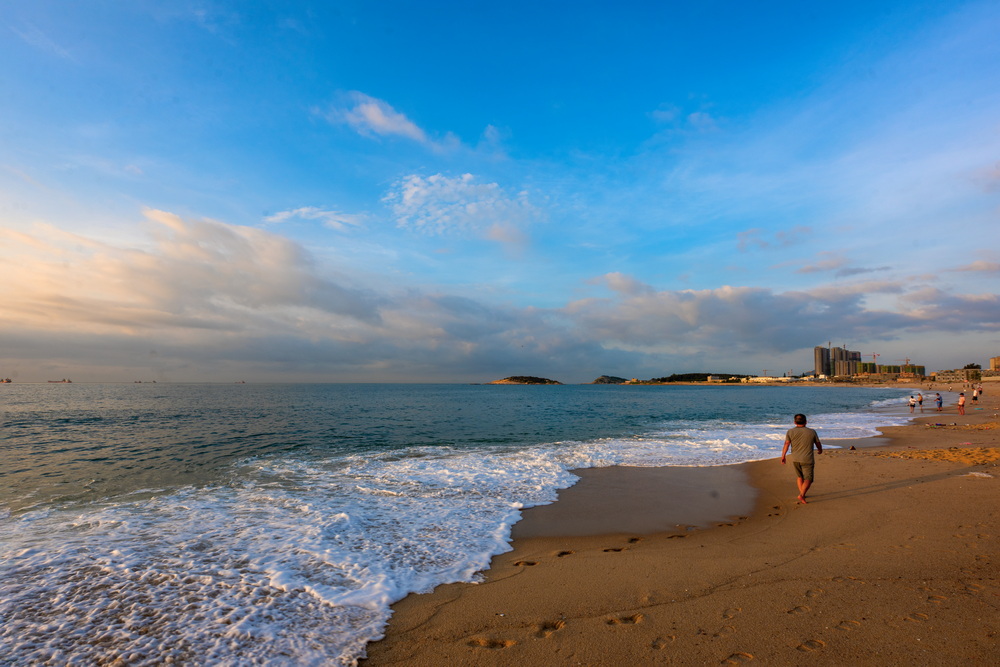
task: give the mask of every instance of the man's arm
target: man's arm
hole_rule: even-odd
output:
[[[823,453],[823,449],[822,444],[818,436],[816,436],[815,441],[815,442],[816,447],[818,455]]]
[[[786,455],[790,446],[790,440],[786,437],[782,451],[781,456],[781,463],[784,464],[786,463]]]

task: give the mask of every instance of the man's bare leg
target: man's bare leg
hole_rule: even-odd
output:
[[[798,499],[799,504],[807,504],[806,498],[806,494],[811,485],[811,481],[801,478],[797,478],[797,484],[799,492]]]

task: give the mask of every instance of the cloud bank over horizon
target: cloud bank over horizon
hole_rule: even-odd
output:
[[[209,220],[189,220],[165,211],[146,210],[143,242],[130,247],[62,233],[43,225],[27,233],[2,231],[4,263],[12,269],[0,288],[6,314],[5,345],[21,359],[43,358],[45,370],[72,369],[102,380],[155,379],[226,380],[245,377],[341,381],[488,380],[511,369],[554,374],[573,382],[589,381],[602,372],[642,369],[650,376],[671,369],[744,367],[743,356],[770,355],[777,359],[818,345],[815,330],[835,330],[850,339],[883,343],[902,338],[962,330],[995,334],[1000,323],[1000,298],[995,294],[947,294],[928,286],[889,281],[847,283],[801,291],[776,292],[767,288],[723,286],[701,290],[661,290],[621,273],[595,277],[579,288],[594,294],[548,310],[407,287],[379,292],[322,265],[302,246],[268,231]],[[888,296],[895,309],[868,308],[868,300]]]

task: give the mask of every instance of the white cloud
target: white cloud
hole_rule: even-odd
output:
[[[345,231],[351,227],[363,227],[364,216],[344,213],[332,210],[325,210],[315,207],[302,207],[297,209],[282,211],[264,218],[264,222],[276,224],[286,222],[293,219],[318,220],[328,227],[340,231]]]
[[[431,235],[475,233],[501,242],[524,243],[523,227],[539,218],[540,212],[529,202],[527,193],[507,194],[498,183],[479,183],[473,175],[467,174],[453,178],[440,174],[427,177],[412,174],[398,181],[384,199],[390,206],[399,227]]]
[[[357,91],[352,91],[346,94],[346,105],[329,111],[325,116],[330,122],[347,124],[360,134],[367,136],[399,136],[424,144],[430,143],[426,132],[404,115],[393,108],[389,103]]]

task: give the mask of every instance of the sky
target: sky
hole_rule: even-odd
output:
[[[553,2],[382,1],[281,2],[0,0],[0,376],[22,381],[485,382],[513,375],[535,375],[575,384],[607,375],[645,379],[686,372],[779,374],[811,371],[814,345],[845,346],[883,364],[916,363],[936,371],[1000,356],[1000,12],[999,2]]]

